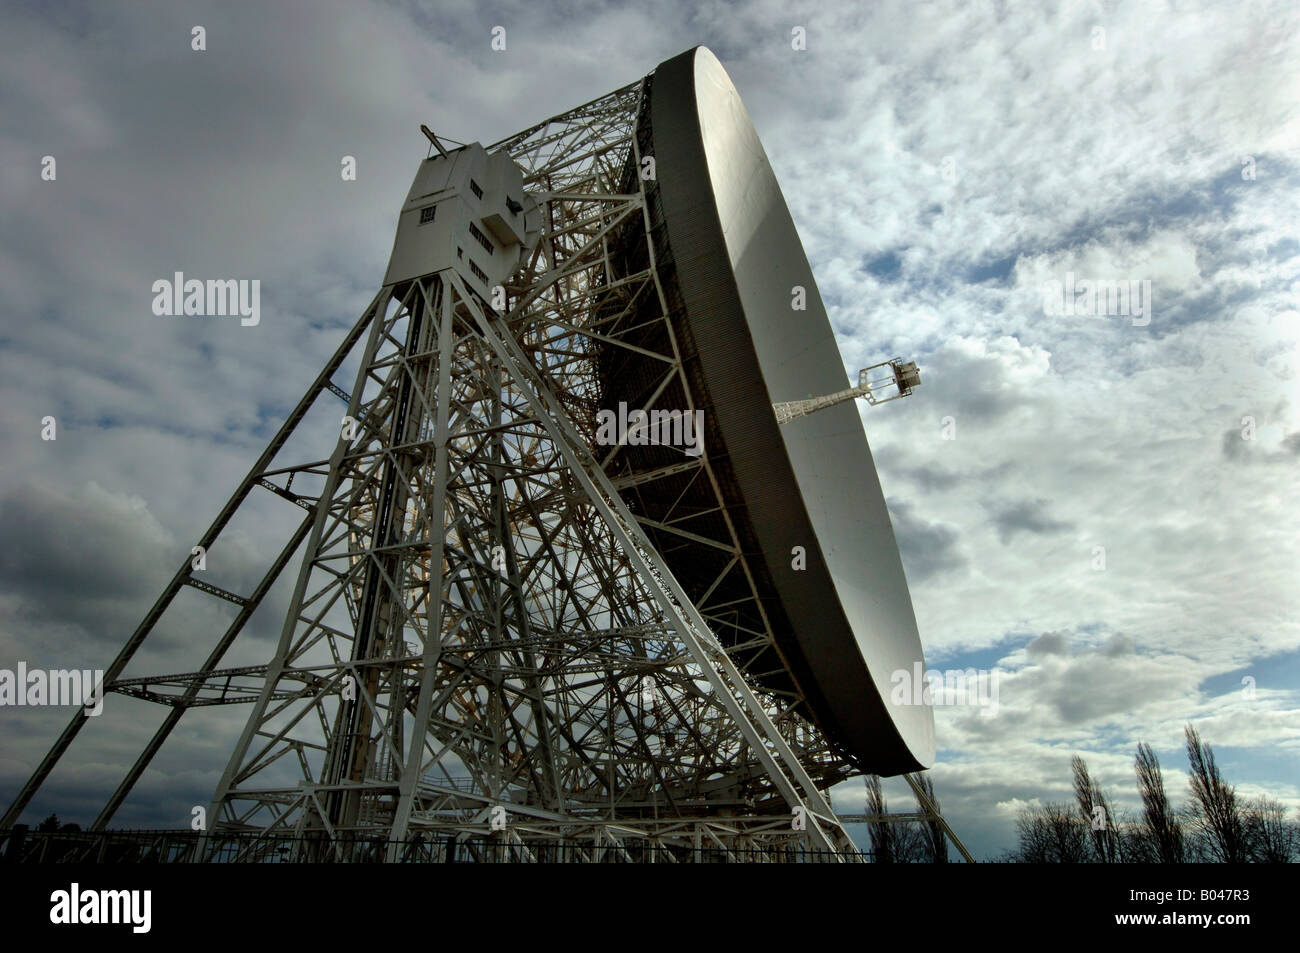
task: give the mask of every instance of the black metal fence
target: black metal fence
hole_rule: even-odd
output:
[[[21,825],[0,832],[0,863],[68,863],[133,864],[204,863],[382,863],[389,857],[389,840],[377,836],[269,835],[258,831],[208,834],[189,830],[33,831]],[[798,844],[724,848],[708,844],[667,843],[631,838],[614,845],[551,839],[509,841],[499,835],[459,836],[418,834],[399,843],[394,860],[400,863],[804,863],[871,860],[869,853],[816,850]]]

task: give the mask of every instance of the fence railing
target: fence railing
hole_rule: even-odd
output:
[[[402,863],[813,863],[846,860],[870,861],[870,853],[818,850],[792,843],[784,845],[720,847],[625,838],[616,844],[553,839],[511,841],[496,835],[460,836],[417,834],[399,843],[395,861]],[[41,863],[156,864],[196,862],[204,833],[188,830],[33,831],[22,826],[0,831],[0,863]],[[273,835],[254,831],[207,833],[202,863],[381,863],[389,857],[389,840],[378,835]]]

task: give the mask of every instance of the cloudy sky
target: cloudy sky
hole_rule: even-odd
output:
[[[1017,808],[1067,796],[1070,754],[1081,753],[1122,808],[1135,806],[1132,753],[1143,739],[1158,751],[1177,800],[1187,795],[1181,729],[1194,722],[1242,794],[1271,794],[1300,810],[1300,563],[1297,279],[1300,275],[1300,16],[1294,3],[968,5],[961,3],[381,3],[7,3],[0,14],[0,380],[0,667],[104,667],[381,283],[399,208],[425,147],[419,122],[459,140],[490,142],[635,79],[676,53],[702,43],[719,55],[749,107],[805,243],[849,371],[895,355],[920,363],[924,384],[911,399],[862,411],[900,539],[929,666],[997,671],[998,711],[941,707],[935,784],[948,816],[978,857],[1010,847]],[[191,804],[206,803],[247,709],[229,708],[181,729],[116,819],[123,826],[185,826]],[[111,707],[28,812],[88,822],[161,713],[129,704]],[[175,273],[261,279],[261,323],[156,317],[151,284]],[[0,800],[7,804],[67,718],[66,710],[0,709]],[[1045,286],[1078,279],[1150,282],[1149,317],[1046,313]],[[220,618],[198,598],[160,629],[130,672],[186,671],[207,651],[186,638]],[[232,528],[226,585],[246,588],[266,533],[256,518]],[[278,620],[262,615],[228,664],[265,661]],[[860,808],[860,783],[835,791],[838,806]],[[357,157],[357,181],[341,180],[342,156]],[[192,26],[206,27],[207,50],[191,50]],[[43,417],[57,418],[57,440],[41,440]],[[496,25],[506,27],[506,51],[489,45]],[[55,179],[42,179],[43,157],[55,157]]]

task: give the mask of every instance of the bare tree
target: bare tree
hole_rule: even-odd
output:
[[[890,825],[895,863],[931,863],[931,852],[927,834],[922,825],[911,822],[899,822]]]
[[[923,836],[927,863],[945,863],[949,862],[947,838],[942,825],[934,818],[926,822]],[[932,781],[926,772],[915,775],[919,785],[926,796],[933,805],[936,812],[941,810]],[[918,808],[924,810],[923,806],[918,803]]]
[[[1045,824],[1042,819],[1042,808],[1025,808],[1018,813],[1016,823],[1018,842],[1009,859],[1021,863],[1047,863],[1049,851]]]
[[[866,814],[879,819],[867,822],[874,861],[878,863],[922,863],[947,862],[948,858],[942,826],[935,822],[920,822],[909,818],[905,820],[898,816],[891,820],[879,776],[864,776],[866,788]],[[919,782],[933,800],[933,783],[922,774]],[[940,853],[937,861],[934,838],[936,828],[940,839],[937,849]]]
[[[1145,841],[1145,849],[1151,855],[1151,859],[1161,863],[1184,863],[1185,854],[1182,828],[1165,792],[1162,774],[1158,758],[1148,744],[1140,742],[1135,757],[1135,769],[1139,794],[1143,803],[1143,821],[1139,843]]]
[[[1297,827],[1286,820],[1287,808],[1276,798],[1264,796],[1247,803],[1243,816],[1247,844],[1251,859],[1260,863],[1290,863],[1300,847],[1300,832]]]
[[[1072,757],[1071,763],[1075,796],[1084,822],[1090,830],[1093,859],[1106,864],[1120,861],[1118,838],[1115,821],[1108,800],[1096,782],[1091,778],[1084,760],[1077,754]]]
[[[1120,811],[1116,821],[1116,834],[1119,845],[1119,855],[1124,863],[1158,863],[1159,858],[1142,816],[1128,811]]]
[[[1201,836],[1199,840],[1209,857],[1219,862],[1240,863],[1249,860],[1245,828],[1234,789],[1223,780],[1209,745],[1201,741],[1195,729],[1190,724],[1185,727],[1186,744],[1190,767],[1190,784],[1193,801],[1192,822]]]
[[[889,823],[883,820],[876,820],[868,824],[874,863],[893,863],[898,861],[895,832]],[[888,812],[879,777],[875,775],[868,775],[863,778],[866,786],[866,813],[881,818]]]
[[[1089,849],[1089,827],[1081,821],[1074,809],[1068,803],[1049,803],[1039,808],[1022,810],[1017,820],[1019,844],[1012,858],[1021,863],[1079,863],[1087,860]]]

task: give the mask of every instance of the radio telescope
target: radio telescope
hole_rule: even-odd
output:
[[[239,510],[267,492],[298,518],[254,588],[238,593],[210,581],[185,552],[175,576],[104,674],[118,704],[163,705],[167,713],[90,828],[102,832],[185,714],[211,705],[245,705],[248,712],[199,831],[149,843],[169,860],[590,860],[859,858],[826,790],[855,774],[908,775],[931,765],[936,747],[930,705],[890,703],[890,675],[924,663],[906,580],[855,398],[875,404],[907,395],[920,381],[915,365],[896,360],[868,369],[850,386],[807,259],[752,122],[720,62],[702,47],[663,62],[649,76],[493,144],[451,144],[423,125],[429,145],[400,212],[391,258],[380,290],[197,545],[209,552]],[[194,671],[160,676],[128,676],[127,666],[182,590],[238,607]],[[275,653],[265,665],[222,669],[225,654],[289,564],[298,567]],[[11,828],[88,720],[78,711],[0,823]],[[338,438],[305,460],[289,453],[290,438],[316,419],[332,420]],[[333,378],[350,359],[360,366],[350,389]],[[129,855],[131,838],[107,839],[97,849]]]

